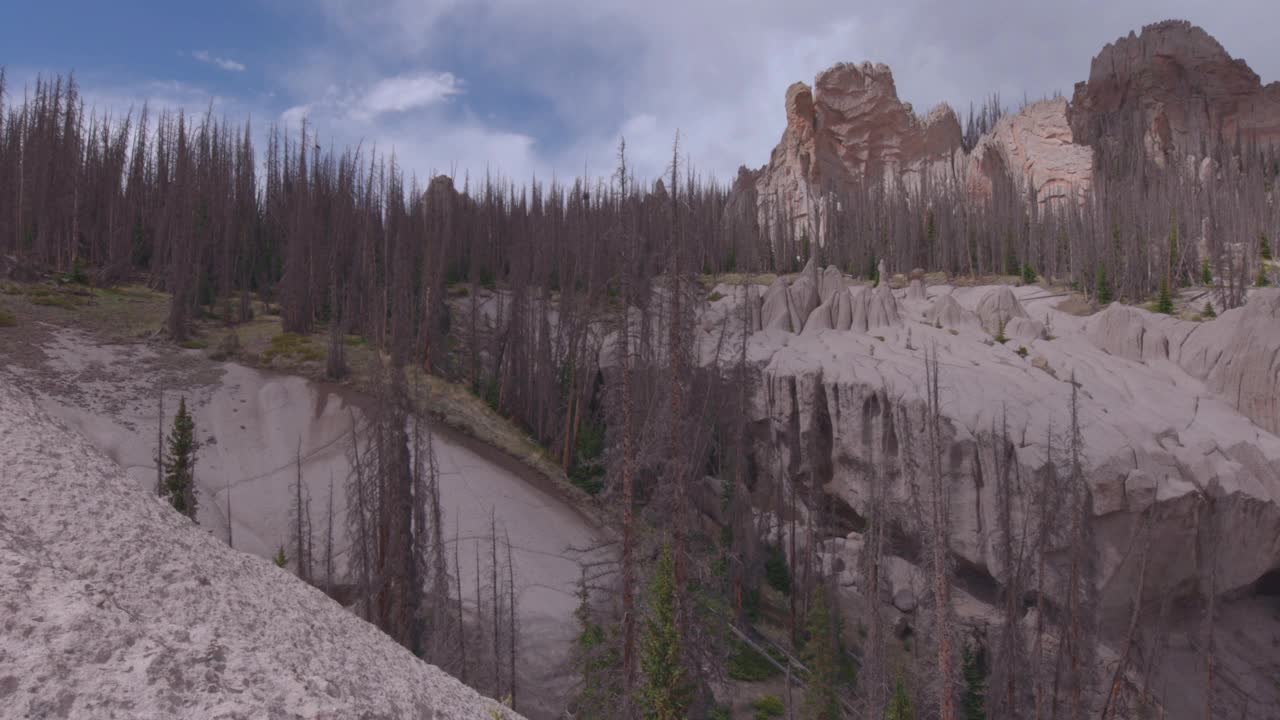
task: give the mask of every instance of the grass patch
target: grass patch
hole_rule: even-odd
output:
[[[709,302],[715,302],[725,297],[723,294],[717,291],[713,291],[705,298]]]
[[[44,306],[54,307],[66,310],[76,310],[80,305],[67,296],[50,292],[41,292],[28,295],[28,299],[32,304]]]
[[[785,713],[785,705],[781,699],[774,695],[768,694],[762,695],[751,704],[754,720],[769,720],[782,717]]]
[[[204,349],[208,347],[208,342],[201,339],[195,339],[193,338],[179,343],[179,347],[186,349]]]
[[[260,357],[264,363],[271,363],[277,358],[296,362],[319,361],[324,358],[324,351],[312,344],[309,338],[300,334],[291,332],[284,332],[273,337],[268,348],[263,351]]]

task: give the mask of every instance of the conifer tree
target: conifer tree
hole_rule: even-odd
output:
[[[645,720],[684,720],[690,701],[690,688],[684,663],[677,618],[675,569],[670,547],[664,545],[655,568],[649,591],[649,615],[641,642],[641,684],[638,690],[638,698]]]
[[[1169,315],[1173,314],[1174,307],[1169,287],[1169,280],[1166,278],[1161,281],[1156,307],[1156,312]]]
[[[962,664],[962,671],[965,683],[965,687],[962,699],[962,717],[966,720],[985,720],[986,716],[985,702],[986,692],[986,679],[981,654],[967,646],[963,651]]]
[[[1273,255],[1268,236],[1265,232],[1259,234],[1260,248],[1260,252],[1261,258],[1265,261],[1269,261],[1273,259]]]
[[[579,606],[575,613],[579,628],[575,650],[575,661],[581,676],[581,688],[576,699],[576,713],[585,717],[609,717],[617,715],[618,697],[616,679],[622,670],[619,654],[606,628],[593,619],[585,568],[578,587]]]
[[[1100,305],[1109,305],[1113,300],[1113,295],[1110,281],[1107,276],[1105,264],[1099,263],[1096,275],[1094,288],[1096,301]]]
[[[194,423],[185,405],[185,398],[182,398],[169,437],[162,494],[174,508],[191,519],[195,519],[197,511],[196,491],[194,485],[194,469],[197,446]]]
[[[1202,261],[1201,274],[1201,281],[1204,286],[1211,286],[1213,283],[1213,275],[1211,265],[1207,258]]]
[[[885,720],[915,720],[915,715],[910,696],[908,692],[905,679],[900,669],[895,682],[893,693],[885,710],[884,716]]]
[[[839,675],[839,639],[827,597],[827,589],[820,583],[815,589],[807,625],[808,638],[806,647],[811,674],[807,685],[801,717],[805,720],[840,720],[841,709],[838,691]]]
[[[1211,302],[1206,302],[1205,306],[1202,312],[1202,317],[1206,319],[1212,319],[1217,317],[1216,313]]]

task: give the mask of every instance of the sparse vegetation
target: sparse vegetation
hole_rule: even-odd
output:
[[[315,346],[309,338],[301,334],[292,332],[285,332],[277,335],[271,339],[269,347],[261,353],[262,363],[271,364],[278,359],[288,362],[318,362],[324,359],[324,351]]]
[[[753,720],[771,720],[782,717],[785,713],[786,709],[782,700],[776,696],[771,694],[762,695],[751,703],[753,714]]]

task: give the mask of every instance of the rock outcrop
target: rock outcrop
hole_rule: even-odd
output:
[[[800,81],[787,88],[785,99],[787,126],[767,165],[759,174],[754,189],[759,205],[758,225],[770,235],[789,226],[796,233],[822,240],[822,199],[839,193],[864,180],[916,185],[925,174],[953,174],[955,158],[961,154],[961,127],[954,111],[944,104],[936,107],[924,117],[917,116],[910,105],[899,100],[891,70],[883,64],[856,64],[840,63],[818,74],[813,89]]]
[[[1148,151],[1157,157],[1177,161],[1202,154],[1201,142],[1256,143],[1263,146],[1280,142],[1280,83],[1264,84],[1242,59],[1233,59],[1209,33],[1185,21],[1167,21],[1143,27],[1141,34],[1132,33],[1108,45],[1093,59],[1088,80],[1076,85],[1070,110],[1071,126],[1077,141],[1092,144],[1101,142],[1126,143],[1140,138]]]
[[[1057,309],[1058,296],[1035,286],[931,287],[931,300],[881,287],[854,286],[815,308],[803,333],[757,333],[748,340],[748,361],[761,372],[750,417],[757,449],[783,472],[760,481],[819,485],[852,517],[866,518],[872,482],[888,482],[889,501],[905,538],[920,538],[925,529],[915,511],[911,468],[927,468],[924,352],[936,348],[940,360],[943,425],[943,467],[951,511],[951,549],[966,567],[962,590],[980,599],[1011,577],[997,546],[1000,533],[998,466],[1005,461],[1014,463],[1011,526],[1017,534],[1062,514],[1063,508],[1035,510],[1051,489],[1044,485],[1048,462],[1066,468],[1073,382],[1078,388],[1083,476],[1087,488],[1098,601],[1105,622],[1123,626],[1142,574],[1132,547],[1135,529],[1148,522],[1151,539],[1143,596],[1193,602],[1205,592],[1208,567],[1215,567],[1214,591],[1226,602],[1245,604],[1280,564],[1280,290],[1254,291],[1245,305],[1208,322],[1186,321],[1117,304],[1084,319]],[[860,536],[854,529],[823,542],[841,586],[856,592]],[[706,329],[739,314],[723,299],[702,318]],[[909,613],[918,601],[893,584],[888,602]],[[1225,652],[1240,661],[1241,680],[1259,686],[1248,669],[1249,646]],[[1050,566],[1043,581],[1051,597],[1062,594],[1063,576]],[[1012,343],[991,343],[1002,319]],[[844,296],[849,297],[849,326],[842,321]],[[997,435],[1000,426],[1008,426],[1008,445]],[[1262,693],[1280,702],[1280,687]]]
[[[5,601],[0,643],[0,715],[16,717],[246,718],[253,717],[333,718],[338,717],[451,718],[482,720],[515,715],[414,656],[375,628],[269,561],[235,551],[143,490],[112,461],[42,411],[33,399],[0,381],[0,595]]]
[[[882,64],[838,64],[819,74],[812,89],[799,81],[785,95],[786,128],[766,167],[756,171],[741,170],[729,203],[741,228],[742,205],[756,203],[756,230],[774,239],[787,232],[824,242],[826,222],[844,194],[859,182],[883,183],[886,189],[918,186],[921,179],[961,182],[975,197],[988,197],[1001,182],[1032,190],[1043,204],[1073,197],[1081,200],[1094,186],[1094,147],[1106,144],[1112,155],[1139,143],[1158,164],[1174,161],[1187,167],[1190,176],[1212,177],[1214,167],[1203,154],[1218,142],[1280,144],[1280,81],[1264,85],[1243,60],[1234,59],[1207,32],[1184,21],[1165,21],[1107,45],[1092,61],[1088,80],[1077,83],[1070,103],[1062,97],[1038,101],[1002,118],[966,154],[956,113],[941,104],[922,118],[898,98],[892,72]]]
[[[1003,180],[1010,180],[1033,191],[1040,202],[1047,203],[1070,197],[1081,197],[1092,188],[1093,153],[1090,147],[1076,142],[1068,118],[1068,104],[1064,98],[1054,98],[1029,104],[1019,112],[1001,117],[992,130],[981,138],[968,157],[968,171],[966,175],[972,190],[984,195],[991,195],[994,184]]]

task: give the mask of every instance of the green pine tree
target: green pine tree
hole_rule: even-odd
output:
[[[585,717],[614,717],[617,713],[618,696],[615,680],[620,677],[621,671],[619,655],[605,628],[593,620],[584,574],[579,586],[578,595],[581,603],[575,613],[579,623],[579,633],[577,638],[575,658],[581,677],[582,682],[577,699],[578,713]]]
[[[815,589],[807,623],[807,637],[806,652],[810,673],[801,715],[804,720],[839,720],[841,713],[838,685],[840,680],[840,649],[837,625],[833,620],[828,601],[826,588],[820,583]]]
[[[1205,306],[1202,312],[1202,317],[1206,319],[1211,319],[1217,317],[1216,312],[1212,306],[1211,302],[1206,302]]]
[[[287,565],[288,559],[283,545],[278,547],[277,552],[273,558],[273,561],[278,567],[283,568]]]
[[[1105,265],[1099,262],[1096,274],[1094,292],[1096,300],[1099,305],[1109,305],[1113,300],[1113,294],[1110,281],[1107,275]]]
[[[1038,275],[1030,263],[1023,263],[1021,272],[1023,283],[1028,285],[1033,284],[1036,282]]]
[[[1260,253],[1263,260],[1269,261],[1273,259],[1272,249],[1267,234],[1263,232],[1259,235],[1260,245]]]
[[[965,686],[962,698],[961,710],[962,716],[965,720],[985,720],[986,675],[982,660],[981,654],[965,646],[962,659],[962,670]]]
[[[164,479],[162,494],[176,510],[190,518],[195,519],[197,511],[196,490],[194,484],[194,469],[197,446],[193,419],[186,409],[185,398],[182,398],[168,440],[167,456],[164,462]]]
[[[1209,286],[1213,285],[1213,276],[1211,264],[1207,258],[1202,261],[1201,272],[1201,279],[1202,285]]]
[[[901,670],[899,670],[896,678],[894,690],[884,714],[884,720],[914,720],[915,714],[907,688],[905,679]]]
[[[638,689],[638,699],[645,720],[684,720],[691,700],[691,689],[683,661],[680,634],[677,621],[676,594],[674,567],[669,546],[664,545],[653,574],[649,589],[649,615],[644,628],[640,649],[641,683]]]
[[[1170,292],[1168,278],[1164,277],[1161,281],[1156,307],[1156,312],[1169,315],[1173,314],[1174,310],[1174,306]]]
[[[1259,287],[1266,287],[1270,285],[1270,281],[1265,264],[1259,270],[1256,285]]]

